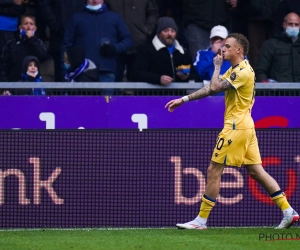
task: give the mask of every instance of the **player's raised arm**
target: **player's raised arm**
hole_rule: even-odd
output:
[[[214,58],[214,71],[210,84],[210,89],[213,94],[214,94],[228,90],[231,86],[226,80],[223,81],[219,79],[221,68],[221,67],[223,63],[223,50],[219,50],[219,52]]]
[[[226,80],[222,81],[219,78],[221,68],[223,61],[223,54],[222,50],[220,50],[220,54],[219,52],[214,59],[214,65],[215,67],[214,72],[211,81],[209,85],[204,87],[189,95],[181,98],[172,100],[166,104],[165,108],[169,108],[168,109],[169,112],[173,112],[176,108],[180,106],[185,102],[202,99],[212,94],[215,94],[224,91],[232,87],[231,86]]]

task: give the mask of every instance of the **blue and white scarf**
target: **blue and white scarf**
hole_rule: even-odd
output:
[[[28,82],[42,82],[42,78],[39,74],[34,77],[28,75],[24,73],[22,75],[22,80]],[[42,88],[32,88],[32,90],[31,94],[34,95],[46,95],[46,93],[44,89]]]
[[[77,68],[72,72],[67,72],[65,76],[65,79],[71,82],[75,82],[75,78],[81,74],[89,65],[89,63],[87,59],[85,59],[85,61]]]

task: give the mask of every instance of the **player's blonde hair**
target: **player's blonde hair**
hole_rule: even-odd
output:
[[[229,34],[227,38],[231,38],[229,37],[236,39],[237,42],[242,46],[244,55],[245,57],[248,54],[249,50],[249,42],[247,38],[243,35],[239,33],[231,33],[233,34]]]

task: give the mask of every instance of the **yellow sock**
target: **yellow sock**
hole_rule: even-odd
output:
[[[202,218],[203,218],[207,219],[211,211],[215,204],[216,203],[212,201],[207,199],[203,196],[202,197],[202,202],[200,208],[199,216]]]
[[[290,207],[291,207],[286,198],[286,197],[284,193],[282,193],[274,197],[271,197],[271,198],[281,210],[282,211]]]

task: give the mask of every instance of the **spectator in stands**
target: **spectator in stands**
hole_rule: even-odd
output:
[[[98,82],[99,80],[99,73],[97,68],[95,64],[90,60],[85,57],[85,52],[83,48],[78,46],[75,46],[68,49],[67,50],[64,54],[64,64],[67,71],[66,76],[65,74],[65,79],[70,82]]]
[[[42,78],[40,74],[40,66],[39,62],[37,58],[33,56],[26,56],[23,61],[22,65],[22,69],[21,71],[22,73],[19,79],[20,82],[42,82]],[[34,88],[25,94],[32,95],[44,95],[46,94],[44,89],[38,88]],[[6,90],[2,92],[2,95],[11,95],[12,91],[10,90]]]
[[[282,82],[300,82],[300,52],[299,54],[300,49],[299,30],[300,21],[299,16],[295,13],[290,13],[285,16],[283,24],[282,24],[284,31],[280,36],[273,39],[267,40],[263,45],[257,62],[256,73],[256,82],[267,82],[271,81]]]
[[[118,63],[117,67],[116,82],[121,82],[123,78],[125,67],[126,64],[126,74],[127,80],[131,81],[132,69],[138,46],[146,45],[156,26],[159,15],[158,9],[155,0],[141,0],[137,1],[127,0],[105,0],[105,2],[108,6],[110,10],[114,11],[121,15],[127,25],[132,37],[134,44],[133,48],[126,52],[126,54],[121,54]]]
[[[298,0],[281,0],[281,1],[278,6],[277,10],[275,14],[274,20],[275,24],[275,34],[278,35],[282,33],[283,31],[282,25],[282,21],[287,14],[293,12],[300,16],[300,1]]]
[[[194,63],[194,65],[201,79],[202,80],[206,80],[210,81],[212,77],[214,70],[214,64],[213,60],[217,53],[222,47],[228,35],[228,31],[227,30],[224,26],[219,25],[214,27],[213,27],[210,34],[210,39],[211,43],[208,49],[204,50],[199,50],[197,53],[196,60]],[[220,73],[223,74],[231,67],[230,63],[228,60],[224,60],[221,69]]]
[[[2,50],[7,42],[15,38],[15,33],[18,33],[18,30],[19,16],[25,12],[25,7],[23,3],[22,5],[22,0],[0,0],[0,55],[2,52]]]
[[[157,6],[158,4],[159,13],[159,17],[167,16],[173,18],[178,28],[176,40],[180,43],[182,47],[187,48],[188,48],[188,44],[184,33],[183,16],[183,0],[156,0]]]
[[[229,22],[229,13],[226,4],[226,0],[204,0],[200,1],[190,0],[184,0],[183,3],[183,21],[186,28],[186,35],[189,46],[190,53],[194,61],[198,50],[206,49],[209,45],[210,41],[209,37],[210,35],[210,31],[214,26],[219,25],[228,26]]]
[[[133,43],[130,33],[124,21],[119,14],[109,11],[103,1],[104,0],[87,0],[87,4],[85,10],[73,16],[65,32],[63,47],[63,52],[76,45],[84,48],[86,56],[96,64],[99,71],[99,82],[115,82],[116,67],[117,61],[116,55],[124,53],[132,47]]]
[[[134,81],[145,82],[167,86],[172,82],[187,82],[192,79],[197,81],[199,78],[192,64],[192,61],[190,56],[181,46],[176,39],[177,27],[174,20],[169,17],[161,17],[158,22],[156,34],[157,34],[153,39],[151,44],[145,46],[138,51],[133,71],[133,77]]]
[[[48,55],[44,44],[35,34],[36,29],[35,18],[29,15],[24,15],[20,17],[19,33],[19,37],[11,40],[7,42],[3,50],[0,60],[0,81],[7,81],[11,82],[18,81],[21,74],[22,63],[25,57],[31,55],[37,57],[40,62],[42,62],[48,58]]]
[[[32,56],[28,56],[24,58],[22,66],[22,71],[21,80],[19,81],[26,82],[35,82],[37,83],[42,82],[42,78],[40,74],[40,66],[39,61],[36,57]],[[44,89],[40,88],[34,88],[27,94],[32,95],[46,95],[46,93]]]
[[[61,50],[64,34],[66,28],[68,23],[73,15],[79,12],[83,11],[87,0],[39,0],[38,5],[38,12],[41,17],[43,17],[44,21],[49,28],[50,32],[49,43],[49,52],[53,58],[55,70],[55,77],[54,79],[56,82],[64,80],[63,59],[62,55]]]
[[[44,18],[41,14],[40,10],[38,9],[39,3],[40,5],[41,0],[23,0],[23,4],[24,4],[26,9],[25,14],[34,16],[36,20],[36,24],[37,28],[36,34],[41,40],[45,42],[49,40],[49,32],[47,32],[47,28]],[[41,65],[40,65],[41,67],[43,66]],[[44,81],[44,76],[43,79]]]
[[[265,41],[268,39],[273,38],[274,30],[274,16],[278,6],[281,0],[237,0],[237,6],[233,8],[230,12],[232,16],[232,32],[241,32],[248,37],[250,45],[249,51],[248,58],[253,68],[255,69],[258,56],[263,43]],[[282,17],[281,23],[283,19]]]

